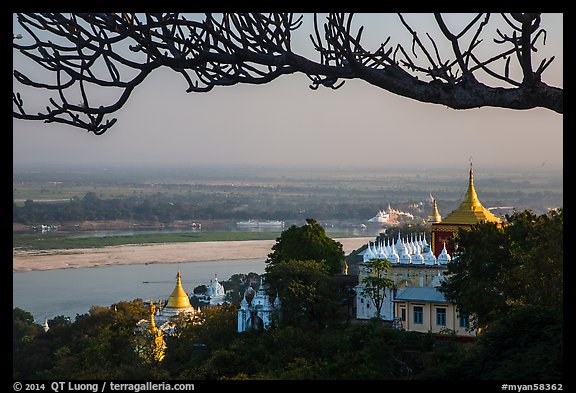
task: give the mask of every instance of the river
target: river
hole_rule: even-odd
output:
[[[166,299],[173,290],[177,271],[181,270],[183,287],[190,295],[196,286],[209,284],[216,274],[220,282],[229,279],[233,274],[254,272],[260,274],[264,272],[265,264],[264,259],[246,259],[202,262],[117,265],[102,267],[59,269],[51,270],[36,270],[24,272],[13,272],[13,308],[18,307],[31,313],[38,323],[43,323],[45,318],[49,319],[62,315],[74,319],[76,315],[88,313],[91,305],[107,306],[124,300],[143,299]],[[379,226],[363,228],[335,221],[334,224],[322,223],[327,233],[348,233],[353,236],[376,236],[381,230]],[[77,237],[108,236],[117,236],[150,233],[190,232],[190,229],[152,229],[150,230],[99,230],[78,232]],[[282,228],[250,228],[242,229],[232,227],[223,229],[230,231],[238,230],[255,231],[282,230]]]
[[[13,272],[13,308],[18,307],[31,313],[37,322],[42,324],[45,318],[50,319],[60,315],[70,317],[73,321],[77,314],[86,314],[92,305],[109,306],[123,300],[129,301],[137,298],[148,300],[167,299],[175,286],[177,270],[181,272],[182,285],[189,295],[199,285],[208,285],[215,276],[221,281],[227,280],[235,273],[264,273],[265,265],[264,259],[253,260],[235,260],[177,263],[119,265],[96,268],[81,268],[23,272]]]

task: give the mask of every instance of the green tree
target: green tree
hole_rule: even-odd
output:
[[[513,265],[508,250],[508,243],[504,234],[503,229],[492,223],[475,225],[470,231],[460,230],[458,234],[458,247],[453,259],[447,265],[447,279],[441,282],[440,291],[444,293],[447,300],[457,304],[461,314],[476,315],[477,321],[481,323],[480,327],[486,326],[492,320],[493,316],[501,314],[506,307],[510,284],[508,273]]]
[[[363,264],[365,265],[367,271],[367,275],[362,280],[363,287],[361,294],[369,298],[376,308],[376,318],[380,320],[381,316],[380,314],[385,298],[385,292],[386,288],[393,288],[395,284],[392,280],[386,277],[386,273],[391,266],[391,262],[386,259],[375,258]]]
[[[166,356],[163,362],[165,367],[175,378],[196,379],[214,378],[213,370],[208,369],[206,362],[214,352],[220,349],[226,349],[233,341],[236,336],[237,318],[237,308],[233,305],[225,304],[212,307],[203,308],[201,313],[191,318],[183,315],[177,317],[175,321],[176,333],[166,337]]]
[[[48,327],[53,328],[60,325],[66,325],[71,323],[71,322],[70,318],[63,315],[60,315],[48,320]]]
[[[342,244],[327,236],[323,227],[313,219],[307,219],[306,224],[300,227],[293,225],[288,229],[283,231],[272,248],[272,252],[268,256],[266,263],[274,265],[290,260],[312,260],[324,265],[326,265],[330,274],[336,274],[340,272],[342,262],[345,257]]]
[[[504,229],[510,240],[510,254],[515,266],[510,272],[511,280],[516,282],[512,293],[515,303],[522,305],[536,305],[554,308],[562,307],[563,301],[563,209],[557,209],[542,215],[537,215],[529,211],[518,212],[508,217],[509,225]]]
[[[322,327],[334,316],[340,299],[336,287],[330,277],[326,266],[311,260],[289,260],[282,263],[277,263],[266,267],[266,283],[271,294],[278,294],[282,303],[281,317],[283,326],[287,325],[306,326],[312,324]]]
[[[33,339],[33,338],[42,333],[42,326],[34,322],[34,318],[32,314],[20,308],[17,307],[13,309],[13,327],[12,331],[13,335],[13,348],[16,349],[22,344]]]
[[[460,230],[457,239],[458,247],[453,259],[447,266],[447,280],[442,282],[440,289],[449,301],[457,304],[461,312],[477,316],[480,327],[485,327],[515,307],[532,305],[548,307],[552,312],[561,312],[563,293],[563,209],[557,209],[540,216],[528,211],[516,212],[507,218],[507,223],[500,227],[492,223],[477,224],[469,231]]]

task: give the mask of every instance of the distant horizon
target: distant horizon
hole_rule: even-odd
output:
[[[254,163],[236,164],[195,164],[173,163],[147,163],[113,162],[102,163],[38,162],[13,162],[13,170],[43,170],[70,169],[75,168],[80,170],[95,169],[101,170],[116,169],[135,169],[182,170],[197,169],[202,171],[213,170],[220,171],[224,170],[236,172],[245,170],[276,171],[319,171],[323,172],[338,171],[350,172],[357,171],[375,172],[379,171],[402,172],[421,172],[453,170],[458,171],[462,170],[467,173],[469,166],[469,162],[464,162],[460,165],[452,164],[432,164],[423,166],[418,164],[380,165],[337,165],[321,164],[311,165],[290,163],[282,164],[258,164]],[[510,170],[548,172],[563,171],[564,165],[546,163],[534,164],[520,164],[482,163],[473,161],[474,168],[480,171]]]

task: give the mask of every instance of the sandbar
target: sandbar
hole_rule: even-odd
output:
[[[246,240],[239,241],[190,242],[178,243],[145,244],[76,249],[60,249],[41,251],[33,251],[13,250],[13,272],[74,268],[101,267],[113,265],[134,264],[169,263],[184,263],[204,261],[237,260],[266,258],[271,251],[276,240]],[[336,238],[342,245],[346,255],[373,240],[373,237]]]

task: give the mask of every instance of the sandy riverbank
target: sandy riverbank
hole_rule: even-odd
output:
[[[266,258],[276,240],[249,240],[247,241],[201,242],[130,245],[83,249],[54,250],[42,251],[13,251],[13,272],[19,272],[35,270],[46,270],[68,268],[101,267],[110,265],[162,263],[183,263],[203,261],[252,259]],[[337,238],[336,240],[343,245],[344,252],[347,254],[374,239],[373,237]]]

